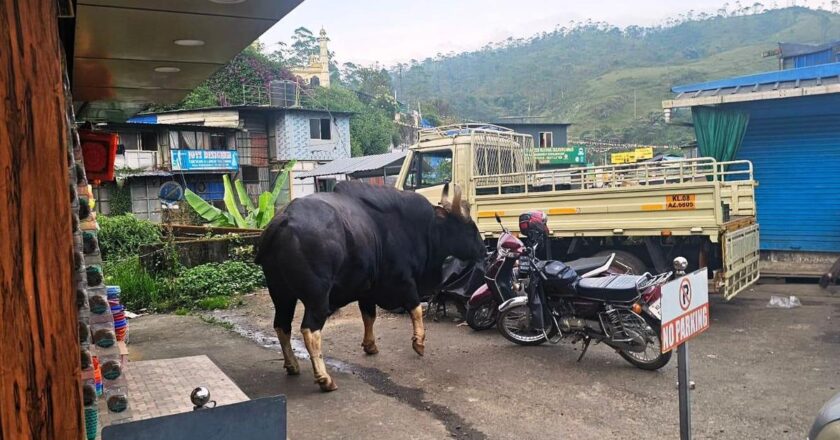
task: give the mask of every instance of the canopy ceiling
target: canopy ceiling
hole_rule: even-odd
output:
[[[73,51],[73,94],[79,119],[121,121],[143,109],[150,103],[169,104],[177,103],[191,90],[221,67],[304,0],[78,0],[76,8],[75,41]]]

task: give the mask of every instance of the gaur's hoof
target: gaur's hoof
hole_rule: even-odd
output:
[[[289,365],[284,367],[287,373],[287,375],[292,375],[292,376],[301,374],[300,373],[300,367],[295,365]]]
[[[425,347],[424,342],[420,341],[418,337],[416,337],[416,336],[412,338],[412,347],[417,354],[421,356],[423,356]]]
[[[375,342],[366,343],[364,342],[360,345],[362,346],[365,353],[369,355],[374,355],[378,353],[379,352]]]
[[[329,377],[317,380],[316,380],[322,392],[330,392],[335,390],[338,388],[334,381]]]

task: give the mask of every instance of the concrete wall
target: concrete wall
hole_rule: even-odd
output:
[[[276,157],[280,162],[295,159],[301,161],[320,161],[324,162],[342,158],[350,157],[351,152],[350,141],[350,119],[348,115],[338,115],[325,112],[307,111],[284,111],[276,116],[276,121],[274,125],[277,152]],[[310,121],[314,118],[332,118],[331,131],[331,140],[311,139],[310,134]]]

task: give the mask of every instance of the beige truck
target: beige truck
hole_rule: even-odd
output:
[[[752,165],[749,161],[718,162],[710,158],[689,159],[555,170],[538,170],[535,165],[533,141],[531,137],[501,127],[485,124],[463,124],[420,131],[419,142],[410,148],[396,184],[399,189],[416,191],[436,203],[444,183],[454,182],[460,185],[471,206],[471,213],[485,239],[491,241],[499,236],[501,229],[494,218],[498,214],[509,229],[516,231],[519,214],[531,210],[547,212],[552,235],[547,257],[563,260],[607,253],[616,253],[616,262],[628,272],[636,273],[668,271],[675,256],[685,256],[691,269],[709,267],[711,288],[729,299],[753,284],[759,277],[759,230],[756,218]]]

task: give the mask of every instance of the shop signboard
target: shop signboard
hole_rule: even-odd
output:
[[[239,167],[238,151],[232,150],[193,150],[182,149],[178,150],[171,150],[171,162],[173,171],[220,170],[236,171]]]
[[[586,162],[585,150],[581,147],[574,146],[572,147],[562,147],[540,148],[534,149],[537,163],[542,164],[549,164],[553,165],[558,164],[585,164]]]

